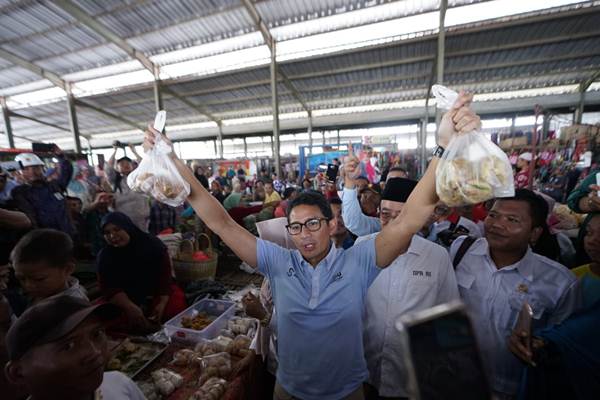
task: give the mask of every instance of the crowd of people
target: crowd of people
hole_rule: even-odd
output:
[[[230,167],[221,177],[199,162],[190,165],[169,154],[181,176],[192,188],[185,205],[174,208],[130,189],[126,179],[142,159],[131,146],[133,157],[117,157],[119,146],[104,165],[93,168],[69,161],[58,147],[53,154],[59,161],[54,169],[46,169],[44,161],[31,152],[16,156],[20,171],[0,170],[0,363],[7,365],[0,379],[1,398],[66,399],[94,396],[105,399],[144,398],[134,383],[120,373],[103,373],[107,359],[106,328],[140,334],[151,332],[187,307],[183,289],[175,283],[170,253],[160,236],[189,229],[182,221],[191,219],[194,233],[210,233],[224,251],[234,252],[249,270],[265,276],[259,297],[250,293],[243,299],[247,314],[260,320],[264,345],[255,347],[273,376],[273,398],[277,400],[399,399],[413,397],[401,339],[395,324],[404,315],[456,300],[464,302],[472,322],[491,389],[496,399],[600,398],[600,349],[597,338],[600,327],[600,200],[595,168],[582,172],[560,164],[534,173],[537,191],[528,190],[534,154],[522,152],[516,161],[514,196],[461,207],[449,207],[439,201],[434,183],[438,157],[453,137],[480,127],[480,119],[470,108],[471,96],[463,93],[439,125],[438,151],[419,180],[412,179],[404,167],[392,162],[375,181],[351,147],[344,161],[334,160],[340,172],[335,180],[323,173],[279,177],[265,167],[256,177]],[[72,274],[81,260],[95,260],[100,295],[91,302],[85,289]],[[292,243],[287,249],[259,237],[261,222],[284,219],[282,234]],[[587,214],[576,234],[558,229],[567,205],[572,219]],[[520,331],[515,324],[525,302],[533,311],[531,331]],[[144,140],[145,151],[152,149],[157,132],[149,127]]]

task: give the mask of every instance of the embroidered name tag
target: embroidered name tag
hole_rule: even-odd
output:
[[[419,276],[428,277],[432,277],[432,273],[430,271],[414,270],[412,272],[413,277],[414,276]]]

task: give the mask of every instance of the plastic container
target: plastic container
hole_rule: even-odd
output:
[[[220,331],[227,326],[228,321],[235,315],[235,303],[230,301],[207,299],[202,299],[165,323],[164,328],[168,336],[175,340],[196,343],[205,339],[212,339],[218,336]],[[215,318],[210,324],[202,330],[189,329],[182,327],[181,322],[182,318],[187,316],[191,317],[195,316],[198,312],[203,312]]]

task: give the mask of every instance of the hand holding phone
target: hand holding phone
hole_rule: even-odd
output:
[[[166,112],[165,110],[161,110],[156,113],[156,114],[153,126],[154,129],[161,133],[165,133],[163,132],[166,122]]]
[[[514,354],[525,362],[534,366],[535,364],[532,360],[532,339],[531,334],[532,326],[533,310],[527,301],[525,301],[522,306],[516,325],[509,339],[509,348]]]
[[[328,164],[326,173],[327,181],[331,183],[335,183],[337,179],[339,168],[339,166],[337,165],[332,164]]]

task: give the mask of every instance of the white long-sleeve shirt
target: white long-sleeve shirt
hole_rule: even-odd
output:
[[[436,305],[458,299],[459,295],[454,272],[448,252],[444,248],[421,237],[415,235],[406,253],[400,256],[387,268],[382,270],[367,292],[364,331],[365,355],[369,372],[369,382],[378,389],[379,396],[388,397],[409,397],[408,388],[408,376],[403,356],[400,335],[395,326],[399,317],[407,313],[426,309]],[[357,239],[357,243],[372,238],[374,234]]]
[[[357,236],[363,236],[378,232],[381,230],[381,224],[378,218],[368,216],[363,214],[357,195],[356,189],[352,189],[344,188],[342,198],[342,217],[345,225],[350,232]]]

